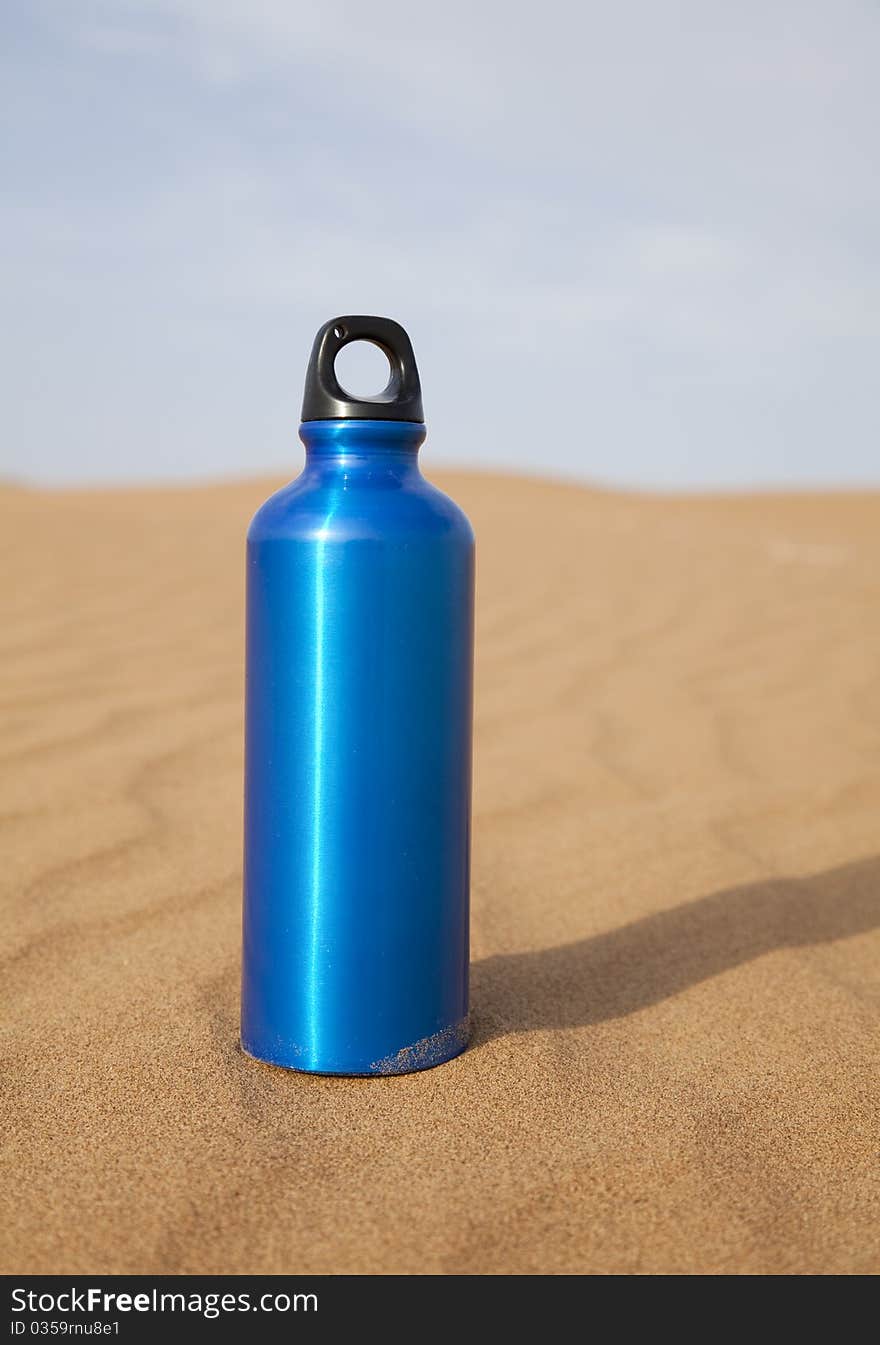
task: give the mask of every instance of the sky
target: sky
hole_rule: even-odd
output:
[[[880,484],[877,370],[880,329],[880,7],[871,0],[586,1],[448,0],[431,5],[310,0],[8,0],[2,10],[2,281],[0,474],[44,484],[196,479],[299,471],[302,455],[297,432],[305,366],[317,326],[339,313],[378,313],[396,318],[410,331],[420,368],[429,433],[422,464],[537,473],[612,485],[666,489]]]

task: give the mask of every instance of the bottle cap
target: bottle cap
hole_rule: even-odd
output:
[[[333,419],[379,419],[424,423],[420,382],[411,341],[404,328],[391,319],[376,316],[350,315],[335,318],[324,324],[317,333],[306,373],[301,421]],[[367,341],[379,347],[388,359],[391,370],[389,381],[381,392],[371,397],[355,397],[343,388],[336,377],[335,362],[340,351],[345,345],[358,340]]]

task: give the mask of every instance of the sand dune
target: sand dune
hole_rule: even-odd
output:
[[[275,483],[116,492],[3,491],[2,832],[4,1054],[2,1268],[22,1272],[520,1271],[847,1272],[880,1270],[878,1060],[880,993],[880,495],[664,499],[497,476],[436,477],[468,510],[478,535],[478,589],[472,1049],[441,1069],[399,1078],[346,1080],[305,1077],[254,1064],[236,1049],[240,885],[243,536],[250,514]]]

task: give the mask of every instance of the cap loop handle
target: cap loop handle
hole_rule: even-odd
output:
[[[333,419],[382,419],[424,423],[420,382],[411,341],[404,328],[391,319],[375,316],[351,315],[336,318],[325,323],[317,333],[306,373],[302,415],[302,421]],[[389,381],[381,392],[371,397],[355,397],[341,386],[335,372],[336,357],[344,346],[355,340],[369,341],[380,348],[388,359],[391,370]]]

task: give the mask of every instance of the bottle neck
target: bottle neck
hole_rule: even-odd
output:
[[[421,423],[385,420],[338,419],[307,421],[301,424],[299,433],[306,450],[306,469],[307,474],[355,476],[374,481],[387,480],[389,484],[409,476],[419,476],[418,451],[426,436],[426,426]]]

